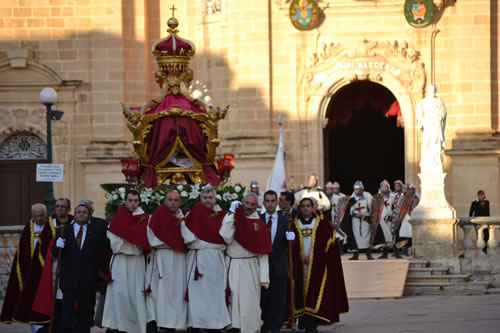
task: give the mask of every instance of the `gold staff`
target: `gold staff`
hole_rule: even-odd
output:
[[[292,331],[296,331],[295,320],[295,311],[294,288],[293,268],[292,251],[292,247],[293,245],[291,240],[288,240],[288,260],[289,258],[288,272],[290,279],[290,295],[291,317],[291,325]],[[287,207],[285,210],[287,216],[288,224],[288,232],[292,232],[292,226],[293,220],[291,214],[291,207]]]

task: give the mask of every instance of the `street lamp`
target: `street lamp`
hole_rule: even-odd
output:
[[[62,116],[63,112],[54,110],[52,110],[52,105],[56,102],[57,96],[56,91],[52,88],[43,88],[40,93],[40,98],[42,102],[46,107],[47,140],[47,156],[48,164],[52,164],[52,145],[51,120],[60,120]],[[47,182],[47,193],[44,202],[45,206],[46,205],[49,216],[55,212],[55,203],[56,201],[54,196],[53,183],[51,182]]]

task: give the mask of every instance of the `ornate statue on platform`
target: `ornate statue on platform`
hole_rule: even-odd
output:
[[[447,111],[444,103],[442,99],[436,95],[436,87],[430,84],[427,88],[427,96],[418,103],[416,111],[417,125],[418,130],[423,132],[421,150],[422,154],[420,166],[422,171],[437,171],[442,172],[443,168],[443,153],[445,149],[445,132]]]
[[[194,184],[209,183],[216,186],[220,183],[214,163],[217,145],[219,145],[218,132],[218,121],[224,118],[229,107],[223,109],[211,107],[204,102],[193,97],[188,90],[194,75],[193,71],[189,67],[189,61],[196,51],[193,43],[178,36],[178,21],[174,16],[168,20],[168,36],[154,42],[152,46],[152,55],[156,58],[159,68],[155,73],[155,79],[161,90],[160,96],[145,103],[139,108],[123,106],[123,112],[128,121],[128,126],[134,137],[133,145],[143,171],[142,177],[146,187],[153,187],[166,182],[173,184],[196,183]]]

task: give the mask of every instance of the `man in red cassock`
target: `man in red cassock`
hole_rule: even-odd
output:
[[[294,294],[294,311],[295,317],[299,317],[299,329],[303,329],[308,333],[315,333],[319,324],[331,324],[339,322],[339,314],[349,311],[339,251],[331,223],[322,215],[314,214],[314,204],[311,198],[303,198],[300,202],[300,212],[294,222],[293,230],[298,236],[298,240],[295,244],[292,251],[293,264]]]
[[[150,250],[146,229],[149,215],[145,214],[140,206],[140,197],[137,191],[131,190],[126,192],[124,206],[120,206],[113,216],[107,233],[113,254],[110,264],[110,281],[107,288],[102,325],[110,328],[132,333],[146,333],[146,306],[144,285],[145,279],[145,262],[144,251]]]
[[[148,333],[157,332],[157,327],[166,328],[168,333],[173,333],[177,329],[185,329],[187,324],[187,303],[184,298],[186,285],[186,271],[185,254],[187,250],[181,234],[180,225],[184,214],[179,208],[181,204],[181,198],[178,192],[174,190],[167,193],[164,203],[158,206],[152,214],[147,230],[148,239],[152,249],[147,258],[146,277],[146,282],[147,328]]]
[[[12,266],[7,289],[0,318],[0,322],[7,323],[17,322],[22,323],[31,324],[32,332],[36,332],[44,324],[49,321],[49,317],[45,315],[32,311],[32,306],[45,262],[44,257],[55,234],[55,228],[53,224],[52,219],[48,217],[45,205],[38,203],[32,206],[32,219],[27,223],[20,236],[17,249]]]
[[[216,204],[216,193],[213,187],[207,185],[201,191],[200,202],[194,205],[185,219],[185,223],[181,223],[181,232],[185,243],[189,250],[186,257],[187,288],[185,294],[185,298],[188,303],[188,333],[198,333],[200,328],[204,328],[209,333],[217,333],[231,323],[225,300],[226,276],[226,268],[224,251],[226,247],[224,239],[218,234],[225,214]]]
[[[258,202],[258,196],[254,193],[248,193],[243,199],[241,204],[237,201],[233,202],[229,211],[223,221],[219,233],[227,244],[226,255],[227,274],[226,299],[232,323],[232,332],[239,330],[242,333],[260,333],[261,327],[261,310],[260,305],[261,287],[269,288],[269,265],[268,254],[272,252],[271,239],[266,225],[260,218],[257,212]]]

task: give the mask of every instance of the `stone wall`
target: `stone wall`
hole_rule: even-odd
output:
[[[311,172],[318,172],[323,180],[323,125],[326,124],[322,108],[341,86],[312,86],[306,93],[300,79],[307,74],[315,54],[323,53],[325,45],[337,45],[354,50],[361,39],[395,45],[394,52],[418,53],[417,61],[423,64],[425,75],[419,79],[427,84],[431,79],[431,26],[419,30],[408,25],[403,15],[402,2],[383,0],[382,1],[325,0],[319,3],[325,16],[319,28],[305,33],[294,29],[288,17],[289,0],[210,1],[194,0],[175,1],[181,36],[195,42],[197,51],[192,65],[196,79],[206,84],[216,105],[231,105],[227,119],[221,123],[220,134],[222,140],[219,153],[235,153],[236,167],[233,174],[239,182],[248,183],[252,178],[264,185],[272,165],[279,133],[276,115],[283,114],[287,178],[295,176],[295,185],[304,183]],[[103,215],[104,193],[98,186],[99,178],[110,182],[123,182],[118,158],[131,153],[131,137],[124,123],[120,103],[139,105],[160,92],[152,77],[157,65],[150,54],[151,43],[166,34],[166,20],[171,16],[172,0],[129,1],[110,0],[105,2],[95,0],[7,0],[0,5],[0,61],[8,61],[8,49],[28,47],[32,50],[31,60],[53,70],[63,82],[78,81],[82,82],[65,105],[55,105],[66,112],[63,121],[69,125],[62,132],[68,142],[56,143],[55,162],[67,162],[58,151],[67,151],[74,165],[68,168],[67,184],[56,186],[56,196],[69,196],[73,200],[92,197],[97,202],[97,213]],[[435,43],[435,79],[439,93],[448,107],[446,172],[448,173],[445,190],[450,203],[457,208],[459,215],[464,214],[476,191],[483,187],[492,203],[492,214],[500,213],[498,149],[489,148],[487,162],[483,155],[478,155],[472,149],[466,157],[460,155],[463,149],[451,143],[461,135],[460,131],[482,131],[491,138],[498,138],[498,3],[486,0],[460,0],[438,15],[437,27],[439,30]],[[412,124],[418,93],[411,94],[397,88],[397,81],[376,81],[395,93],[405,114],[406,180],[418,183],[419,141],[420,135]],[[16,103],[22,99],[7,89],[9,82],[0,82]],[[95,147],[97,141],[108,148],[102,150],[108,153],[98,156]],[[32,130],[43,133],[43,122]],[[2,112],[12,107],[0,103]],[[478,156],[482,156],[480,166],[475,164]],[[43,106],[36,105],[37,112],[43,112]],[[481,177],[464,176],[478,173]],[[346,81],[353,73],[346,73]],[[35,109],[35,95],[31,102]]]
[[[0,299],[4,298],[12,265],[14,259],[19,238],[20,234],[24,227],[25,226],[11,226],[7,227],[0,227]]]

